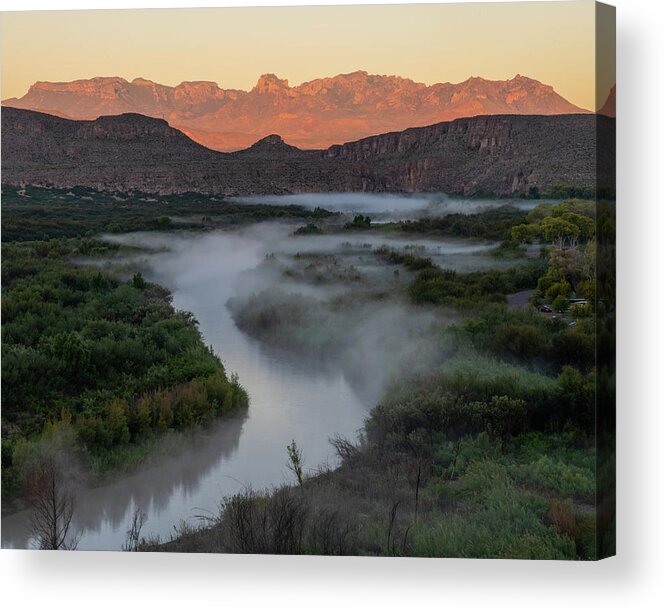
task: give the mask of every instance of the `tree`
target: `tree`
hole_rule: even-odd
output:
[[[561,306],[561,298],[565,299],[567,304],[567,300],[572,291],[570,283],[566,279],[553,283],[545,291],[545,296],[554,306],[554,302],[558,300],[558,306]]]
[[[88,372],[90,366],[91,352],[90,346],[86,340],[81,337],[80,333],[73,331],[68,332],[62,332],[55,335],[44,340],[52,358],[61,373],[71,380],[80,380],[85,378]]]
[[[556,244],[558,249],[562,250],[566,240],[570,240],[571,244],[579,238],[580,230],[576,225],[562,218],[556,217],[547,217],[540,222],[542,234],[545,240]]]
[[[547,204],[540,204],[530,211],[527,215],[527,221],[530,223],[538,223],[550,215],[551,215],[552,211],[551,205]]]
[[[144,290],[148,285],[143,276],[140,272],[136,272],[132,278],[132,283],[133,287],[140,290]]]
[[[579,233],[576,239],[583,241],[587,241],[593,238],[595,234],[595,224],[593,220],[587,216],[571,212],[568,212],[562,215],[562,219],[574,225],[578,228]],[[575,243],[570,245],[576,245]]]
[[[369,216],[359,215],[355,215],[352,222],[348,222],[344,225],[346,229],[359,229],[357,228],[363,229],[371,227],[371,219]]]
[[[127,418],[128,408],[127,403],[122,399],[117,398],[110,402],[106,409],[106,426],[112,438],[113,444],[124,444],[128,442],[130,438],[130,434],[128,424],[128,416]]]
[[[531,243],[538,234],[538,226],[535,224],[522,224],[516,226],[512,228],[511,232],[511,236],[512,240],[521,243]]]
[[[577,214],[583,215],[591,219],[595,218],[595,210],[596,204],[592,201],[580,199],[568,199],[554,206],[550,207],[550,215],[555,216],[561,216],[571,212]]]
[[[42,455],[35,462],[28,473],[27,480],[27,495],[32,509],[31,522],[33,536],[39,541],[39,548],[49,550],[73,550],[77,548],[80,537],[72,532],[72,521],[74,510],[74,495],[63,473],[63,469],[58,463],[55,457]]]
[[[287,445],[287,451],[289,459],[288,467],[294,474],[299,485],[302,487],[304,483],[304,476],[302,463],[303,463],[302,451],[297,446],[294,439],[291,444]]]

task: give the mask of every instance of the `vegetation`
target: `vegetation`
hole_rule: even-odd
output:
[[[512,230],[512,239],[521,242],[529,242],[539,238],[553,244],[548,253],[548,270],[539,280],[536,293],[536,302],[546,300],[554,305],[555,311],[564,312],[568,310],[570,297],[580,297],[591,303],[595,298],[596,289],[595,278],[595,246],[595,205],[590,202],[577,199],[565,201],[555,206],[539,206],[530,212],[527,218],[528,224],[517,225]],[[586,314],[593,310],[593,304],[586,308]]]
[[[300,227],[294,231],[294,235],[315,235],[323,233],[322,229],[317,225],[313,223],[309,223]]]
[[[37,458],[31,466],[26,478],[28,482],[27,493],[32,509],[32,529],[33,533],[39,541],[41,549],[50,550],[75,550],[78,544],[78,537],[72,530],[72,520],[74,512],[74,495],[69,482],[64,474],[64,468],[51,456],[41,456]]]
[[[431,269],[435,267],[430,257],[421,257],[409,252],[403,252],[384,246],[382,246],[375,251],[375,253],[388,263],[396,265],[403,265],[408,269],[414,271],[426,269]]]
[[[307,355],[339,356],[350,373],[369,377],[379,371],[389,379],[358,440],[332,438],[341,466],[306,477],[297,438],[286,447],[285,457],[296,484],[265,491],[247,490],[224,500],[219,513],[199,528],[182,526],[170,542],[144,541],[139,534],[146,517],[138,511],[127,534],[126,550],[149,550],[565,559],[592,559],[614,547],[612,495],[596,493],[605,480],[610,481],[613,456],[596,454],[599,404],[611,399],[596,389],[613,384],[612,363],[598,364],[597,351],[613,351],[613,275],[596,275],[597,255],[611,259],[613,220],[602,205],[576,199],[523,212],[509,206],[473,215],[458,214],[376,226],[366,216],[358,216],[343,229],[482,238],[503,242],[491,255],[503,259],[501,268],[464,273],[442,267],[415,249],[367,248],[374,265],[407,272],[378,284],[367,283],[359,271],[325,255],[295,255],[303,269],[297,280],[322,287],[344,278],[350,289],[321,298],[270,290],[231,304],[238,326],[260,338]],[[168,292],[138,274],[126,279],[71,261],[108,256],[116,247],[93,237],[101,231],[202,229],[282,216],[297,216],[306,222],[295,234],[316,236],[328,212],[291,207],[242,206],[197,195],[157,198],[142,194],[107,194],[94,191],[3,187],[2,342],[2,476],[4,501],[24,496],[34,510],[34,528],[44,548],[75,548],[78,534],[70,529],[74,507],[71,489],[61,473],[76,471],[79,464],[99,475],[143,459],[162,435],[207,425],[217,416],[247,405],[247,397],[235,376],[228,377],[217,356],[204,346],[192,315],[173,310]],[[533,304],[550,303],[559,316],[508,306],[508,295],[533,290]],[[528,244],[540,244],[541,256],[526,253]],[[273,254],[263,264],[281,265]],[[389,338],[376,333],[390,324]],[[602,221],[596,226],[595,213],[604,210]],[[605,507],[597,517],[597,496]],[[529,192],[534,200],[551,194]],[[601,430],[612,430],[609,415]]]
[[[303,459],[302,452],[296,444],[295,440],[293,440],[287,447],[287,452],[289,459],[288,468],[294,475],[299,486],[303,486],[304,482]]]
[[[298,486],[263,492],[247,491],[226,499],[219,513],[202,528],[185,528],[164,546],[148,542],[143,549],[264,553],[308,553],[540,559],[593,559],[614,547],[609,508],[596,522],[597,469],[600,457],[596,453],[596,317],[599,304],[592,296],[595,265],[593,203],[575,200],[556,206],[542,206],[527,214],[508,212],[513,219],[500,230],[508,249],[520,252],[513,244],[542,240],[542,255],[509,269],[464,273],[438,267],[431,259],[383,247],[373,252],[386,263],[414,272],[405,294],[365,295],[379,316],[378,298],[408,299],[414,307],[428,308],[450,322],[431,328],[427,345],[435,355],[424,370],[410,359],[388,387],[381,403],[373,409],[358,443],[338,438],[332,440],[342,465],[297,482]],[[295,349],[336,354],[347,333],[365,337],[353,316],[362,309],[362,301],[335,298],[325,313],[321,300],[302,298],[297,303],[286,294],[274,299],[261,295],[251,300],[239,317],[244,330]],[[565,316],[542,315],[535,308],[519,309],[507,306],[506,295],[532,288],[538,298],[554,300],[555,309],[568,310]],[[467,222],[482,238],[500,229],[478,218]],[[570,296],[589,295],[581,308],[570,304]],[[609,473],[610,457],[603,457],[601,477]],[[338,312],[345,325],[333,322],[329,312]],[[295,441],[287,450],[293,465]]]
[[[319,219],[329,217],[331,213],[319,208],[312,211],[295,205],[282,206],[258,204],[247,205],[226,200],[222,197],[192,193],[173,195],[160,195],[137,192],[124,193],[101,191],[86,187],[67,189],[46,188],[29,186],[19,187],[2,184],[2,205],[3,211],[2,242],[15,241],[44,240],[56,238],[92,236],[101,233],[113,233],[135,231],[205,229],[225,227],[279,218]]]
[[[434,266],[420,271],[409,288],[409,295],[415,303],[445,304],[460,307],[467,306],[473,308],[480,303],[506,303],[506,295],[522,290],[534,287],[544,266],[540,260],[518,268],[511,268],[505,271],[493,270],[459,274],[455,271]]]
[[[357,230],[358,229],[369,229],[371,226],[371,219],[369,216],[361,215],[355,215],[352,222],[347,222],[344,226],[345,229]]]
[[[504,240],[510,237],[511,228],[516,225],[525,222],[528,214],[510,205],[506,205],[499,208],[489,210],[476,214],[450,214],[439,216],[429,216],[414,220],[408,220],[395,223],[388,223],[380,226],[382,230],[398,230],[405,233],[483,238],[493,240]]]
[[[219,513],[202,528],[183,528],[168,544],[144,543],[141,550],[164,550],[178,552],[234,552],[243,553],[361,555],[543,559],[589,559],[595,557],[594,516],[592,502],[594,486],[594,457],[587,441],[572,434],[549,435],[532,433],[516,436],[505,442],[482,433],[447,441],[440,435],[420,437],[414,434],[408,447],[369,441],[357,445],[346,442],[338,446],[345,456],[340,468],[307,479],[301,488],[283,487],[270,493],[242,492],[226,500]]]
[[[136,274],[127,282],[92,267],[74,267],[68,259],[75,256],[102,256],[114,247],[92,238],[2,245],[2,386],[3,400],[2,437],[2,474],[4,499],[17,498],[31,483],[29,473],[55,447],[81,459],[98,475],[144,456],[140,448],[170,430],[182,430],[208,424],[215,416],[247,405],[247,396],[235,377],[228,379],[219,359],[202,342],[192,314],[173,310],[168,291]]]
[[[558,184],[542,195],[543,198],[560,199],[577,198],[589,200],[595,197],[602,198],[611,197],[613,193],[607,192],[603,192],[599,189],[597,193],[592,188],[575,186],[562,184]]]
[[[169,431],[207,425],[217,415],[246,405],[247,396],[235,378],[228,379],[219,359],[202,342],[192,315],[173,310],[167,290],[146,281],[139,272],[128,282],[91,267],[75,267],[70,259],[104,257],[118,248],[95,238],[97,234],[133,231],[210,229],[286,217],[320,219],[332,215],[321,208],[311,211],[298,206],[244,205],[213,196],[192,193],[165,195],[100,191],[86,187],[65,189],[2,185],[2,378],[3,400],[2,437],[2,479],[5,510],[21,499],[31,501],[26,492],[35,485],[30,479],[41,459],[59,464],[61,452],[72,456],[97,476],[140,462],[154,449],[156,439]]]

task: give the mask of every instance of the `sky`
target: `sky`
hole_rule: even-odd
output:
[[[225,88],[252,89],[261,74],[273,73],[295,85],[313,79],[361,70],[374,74],[400,75],[423,83],[461,82],[473,75],[500,81],[522,74],[553,86],[563,97],[583,108],[597,107],[595,81],[594,3],[588,0],[569,2],[486,4],[449,4],[288,7],[11,12],[2,14],[2,99],[22,96],[35,81],[66,81],[102,76],[141,77],[172,86],[188,80],[210,80]],[[608,91],[613,84],[613,69],[607,72],[597,91]]]

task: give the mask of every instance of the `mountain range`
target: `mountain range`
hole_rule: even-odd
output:
[[[302,150],[286,143],[282,137],[271,134],[242,151],[223,153],[203,147],[163,120],[136,114],[105,116],[92,120],[70,120],[43,113],[6,107],[2,109],[2,180],[4,184],[51,186],[67,188],[79,185],[105,190],[174,193],[191,191],[227,195],[275,193],[364,191],[379,192],[437,191],[446,193],[513,195],[527,194],[533,186],[543,192],[561,184],[596,190],[604,172],[613,176],[615,119],[593,114],[571,114],[555,116],[501,115],[471,117],[369,137],[320,150]]]
[[[101,77],[62,83],[36,82],[23,97],[3,100],[4,106],[34,110],[72,119],[95,119],[101,116],[134,113],[165,120],[200,144],[217,151],[233,151],[243,149],[266,136],[277,133],[289,144],[304,149],[320,149],[369,136],[473,116],[506,114],[529,115],[579,114],[588,112],[567,101],[550,86],[520,75],[506,81],[494,81],[473,77],[461,83],[438,83],[430,86],[397,76],[372,75],[362,71],[317,79],[293,87],[273,74],[264,74],[250,91],[220,88],[216,83],[205,81],[184,82],[174,87],[164,85],[142,78],[129,81],[119,77]]]

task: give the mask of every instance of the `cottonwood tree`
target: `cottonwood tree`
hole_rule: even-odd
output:
[[[562,219],[576,226],[578,230],[577,236],[573,236],[573,240],[571,243],[571,247],[577,247],[578,240],[585,242],[591,239],[595,236],[595,223],[593,219],[583,215],[570,212],[562,214]]]
[[[32,535],[39,541],[39,548],[49,550],[73,550],[77,548],[80,537],[72,531],[72,520],[74,512],[74,495],[71,487],[64,474],[63,469],[55,458],[50,456],[40,456],[30,469],[27,478],[27,495],[32,509],[31,522]]]
[[[554,217],[546,217],[540,224],[543,237],[546,241],[554,243],[559,250],[563,250],[566,240],[570,241],[571,245],[576,242],[580,234],[580,230],[578,226],[562,218]]]
[[[536,238],[539,235],[540,229],[538,224],[523,224],[512,227],[511,231],[511,238],[512,240],[522,244],[532,243]]]

